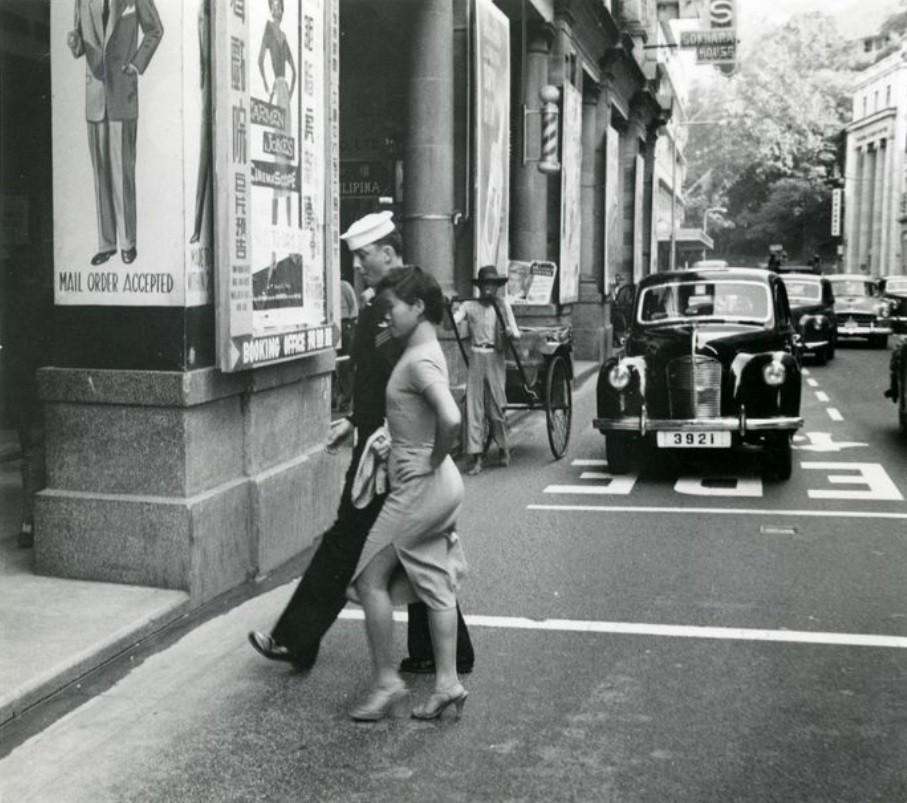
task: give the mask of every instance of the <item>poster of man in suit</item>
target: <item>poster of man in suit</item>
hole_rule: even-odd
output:
[[[137,221],[135,172],[138,114],[138,77],[145,72],[163,37],[163,27],[153,0],[75,0],[74,25],[67,37],[67,43],[75,58],[85,59],[85,111],[94,183],[98,232],[98,251],[91,259],[91,264],[97,266],[106,262],[117,253],[118,244],[123,264],[132,264],[137,258]]]
[[[56,0],[50,4],[53,147],[55,303],[59,305],[122,306],[195,306],[211,303],[213,296],[213,252],[211,175],[210,0]]]

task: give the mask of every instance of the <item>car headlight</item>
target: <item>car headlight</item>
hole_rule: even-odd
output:
[[[818,330],[822,328],[824,320],[821,316],[816,316],[810,319],[810,324],[814,330]]]
[[[878,316],[885,318],[890,317],[891,313],[891,307],[887,304],[880,304],[878,308]]]
[[[773,361],[764,366],[762,373],[765,383],[771,387],[778,387],[784,383],[786,376],[786,368],[781,362]]]
[[[621,363],[617,363],[610,371],[608,376],[608,380],[612,387],[618,390],[622,390],[629,384],[632,377],[630,369]]]

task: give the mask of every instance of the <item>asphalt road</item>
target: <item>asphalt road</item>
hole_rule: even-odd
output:
[[[895,406],[881,396],[887,381],[887,352],[844,347],[827,367],[809,367],[803,407],[806,425],[797,442],[793,476],[788,482],[762,481],[756,454],[708,454],[704,460],[667,461],[623,478],[608,476],[602,436],[593,430],[594,379],[575,394],[573,439],[566,459],[555,463],[548,452],[542,414],[523,415],[516,423],[514,458],[509,470],[492,466],[467,482],[467,502],[460,529],[472,570],[463,598],[478,655],[475,673],[463,679],[470,693],[463,719],[421,724],[408,718],[408,705],[379,725],[354,725],[346,713],[369,682],[365,639],[354,609],[330,631],[316,669],[306,678],[258,658],[245,643],[245,630],[271,623],[292,589],[286,585],[214,618],[149,657],[111,685],[99,681],[85,703],[14,749],[0,764],[0,799],[54,801],[364,800],[375,801],[907,801],[907,504],[907,440],[898,433]],[[428,679],[412,680],[413,700],[428,693]],[[400,624],[396,633],[402,656],[405,628]]]

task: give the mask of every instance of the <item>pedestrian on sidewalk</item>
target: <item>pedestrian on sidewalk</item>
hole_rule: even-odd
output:
[[[508,300],[498,296],[498,289],[507,283],[507,278],[498,274],[494,266],[483,266],[473,281],[479,292],[478,298],[463,302],[454,310],[454,321],[458,325],[465,319],[468,325],[470,344],[470,355],[467,380],[467,450],[473,461],[467,473],[474,476],[482,471],[486,439],[486,426],[490,428],[491,435],[499,449],[501,464],[508,467],[511,458],[504,409],[506,402],[506,338],[519,339],[521,335]],[[505,322],[503,331],[498,317]]]
[[[365,449],[370,440],[384,425],[386,384],[403,347],[394,338],[384,322],[384,315],[371,297],[361,305],[350,354],[353,373],[353,407],[351,415],[332,426],[326,446],[328,452],[335,453],[343,441],[354,433],[352,459],[346,475],[335,522],[322,536],[317,548],[291,599],[270,634],[259,631],[249,632],[249,640],[255,649],[267,659],[289,662],[302,671],[308,671],[316,662],[321,640],[347,602],[346,591],[360,556],[365,540],[381,509],[386,497],[378,492],[363,508],[353,503],[353,487],[362,461],[368,459]],[[353,223],[341,237],[352,253],[354,269],[359,271],[373,298],[373,289],[392,268],[402,266],[403,242],[389,211],[367,215]],[[435,672],[431,641],[424,604],[410,605],[408,632],[409,655],[401,664],[401,671],[428,673]],[[457,665],[461,673],[471,672],[474,661],[474,653],[466,626],[458,609]]]
[[[457,620],[456,594],[467,566],[455,527],[463,497],[463,482],[449,453],[460,434],[460,410],[450,391],[447,365],[434,328],[443,320],[445,300],[439,284],[432,275],[415,265],[391,270],[376,290],[386,303],[391,331],[406,346],[390,377],[386,390],[388,427],[390,435],[388,475],[391,490],[367,539],[353,578],[355,592],[364,609],[366,630],[373,668],[372,687],[364,700],[350,714],[356,721],[378,721],[408,691],[397,670],[393,650],[393,588],[413,592],[427,607],[436,668],[434,689],[427,702],[411,712],[418,719],[436,719],[451,704],[459,716],[467,695],[456,672]]]

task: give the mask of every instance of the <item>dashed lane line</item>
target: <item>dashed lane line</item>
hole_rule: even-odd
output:
[[[813,388],[818,387],[818,381],[814,379],[810,378],[806,380],[808,385]]]
[[[907,637],[867,634],[718,627],[689,626],[583,620],[547,619],[477,615],[465,615],[465,621],[469,626],[499,629],[596,634],[635,635],[678,638],[764,642],[900,649],[907,649]],[[340,615],[341,619],[360,621],[365,618],[362,609],[344,609]],[[407,614],[402,611],[394,611],[394,620],[401,623],[407,621]]]
[[[823,391],[815,391],[815,395],[818,401],[825,403],[829,402],[829,398],[828,394]]]
[[[830,407],[826,409],[829,418],[833,421],[840,422],[844,420],[843,416],[837,408]]]

